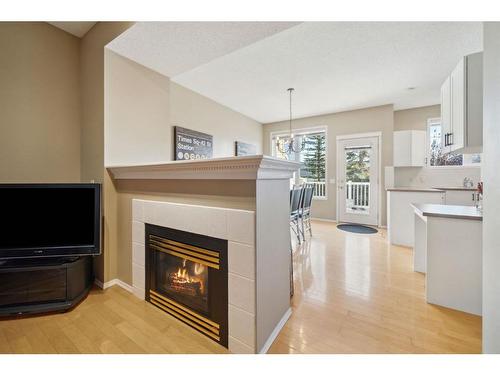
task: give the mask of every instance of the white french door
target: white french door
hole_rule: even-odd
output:
[[[373,136],[357,137],[353,134],[352,138],[345,136],[337,138],[337,222],[344,222],[371,225],[378,225],[379,209],[379,136]]]

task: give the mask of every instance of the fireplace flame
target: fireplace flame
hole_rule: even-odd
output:
[[[184,258],[182,267],[179,267],[176,272],[172,281],[174,284],[181,285],[193,283],[199,283],[200,287],[200,293],[204,294],[204,281],[202,277],[196,277],[202,274],[206,269],[204,265],[196,263],[194,269],[194,275],[190,275],[190,274],[186,265],[186,261]]]
[[[194,269],[195,275],[200,275],[205,272],[205,268],[207,268],[203,265],[198,263],[196,263]]]

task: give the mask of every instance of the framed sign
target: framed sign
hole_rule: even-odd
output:
[[[257,150],[255,145],[238,141],[236,141],[235,144],[235,155],[238,156],[255,155]]]
[[[213,137],[207,134],[177,126],[175,126],[174,131],[175,153],[174,160],[186,160],[207,159],[212,158],[213,152]]]

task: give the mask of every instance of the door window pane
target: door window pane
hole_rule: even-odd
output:
[[[372,150],[370,146],[364,147],[345,149],[345,182],[346,192],[345,196],[346,202],[346,209],[347,213],[364,214],[369,214],[370,210],[370,172],[371,154]]]

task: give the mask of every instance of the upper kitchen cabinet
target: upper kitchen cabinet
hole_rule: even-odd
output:
[[[402,131],[394,131],[393,148],[393,162],[395,167],[421,167],[425,165],[425,154],[426,148],[425,146],[426,132],[418,130],[406,130]]]
[[[452,119],[451,110],[451,78],[449,75],[441,87],[441,134],[442,140],[441,144],[443,145],[443,152],[447,153],[450,152],[450,148],[447,144],[447,140],[448,136],[451,132],[451,117]]]
[[[466,56],[460,61],[441,87],[441,110],[442,132],[443,143],[445,152],[477,153],[482,151],[482,99],[483,95],[482,90],[483,81],[482,66],[482,52]]]

